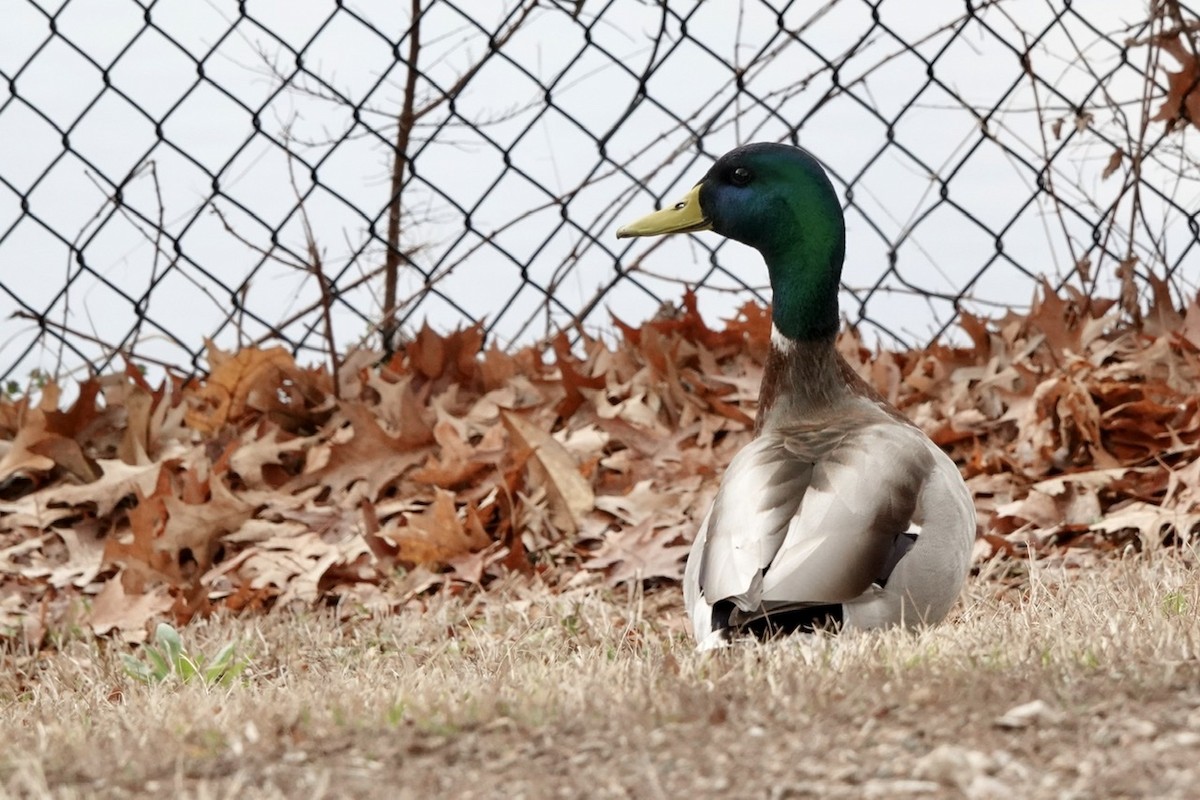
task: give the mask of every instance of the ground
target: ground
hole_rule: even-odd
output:
[[[1006,798],[1191,797],[1200,783],[1200,593],[1190,555],[1159,551],[1078,565],[1000,562],[972,579],[954,616],[932,629],[799,637],[766,644],[742,643],[712,654],[692,651],[675,589],[626,593],[594,589],[555,594],[515,579],[469,600],[433,599],[428,609],[372,619],[297,611],[196,623],[181,631],[188,651],[211,653],[233,640],[247,668],[228,686],[168,680],[147,686],[123,669],[120,654],[142,652],[123,643],[78,635],[53,652],[11,653],[0,686],[5,747],[0,757],[0,793],[10,796],[607,798],[716,797],[750,798],[927,797]]]

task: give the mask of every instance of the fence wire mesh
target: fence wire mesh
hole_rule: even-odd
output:
[[[202,368],[206,339],[224,348],[278,341],[314,360],[358,342],[403,337],[424,322],[443,329],[478,321],[500,346],[536,341],[560,331],[603,335],[613,313],[633,323],[667,311],[686,286],[696,288],[704,313],[725,316],[749,296],[764,297],[765,271],[752,253],[708,235],[629,243],[613,238],[615,224],[669,201],[697,180],[713,159],[740,142],[768,140],[800,142],[826,162],[845,201],[850,241],[842,295],[843,314],[891,345],[918,345],[948,332],[960,310],[989,314],[1027,303],[1039,281],[1120,295],[1132,314],[1153,278],[1164,281],[1181,301],[1194,291],[1200,257],[1196,10],[1178,2],[1082,4],[1058,0],[961,0],[918,4],[889,0],[699,2],[695,0],[548,0],[275,3],[214,0],[0,0],[0,377],[11,390],[45,374],[110,368],[117,359],[190,371]]]

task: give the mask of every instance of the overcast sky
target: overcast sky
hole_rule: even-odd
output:
[[[469,316],[487,320],[499,344],[534,340],[584,308],[622,265],[639,267],[583,319],[590,332],[610,330],[609,312],[637,323],[702,280],[701,309],[712,319],[728,315],[767,275],[755,253],[707,234],[655,242],[614,240],[615,227],[686,190],[721,153],[743,141],[787,139],[798,125],[800,142],[828,164],[847,199],[848,250],[842,311],[885,341],[924,342],[954,316],[950,298],[967,288],[967,306],[989,314],[1030,299],[1033,275],[1068,278],[1081,257],[1109,283],[1115,267],[1092,242],[1094,223],[1121,192],[1128,160],[1107,180],[1100,177],[1128,125],[1136,123],[1148,47],[1132,47],[1123,66],[1120,48],[1147,16],[1142,3],[1105,0],[1073,4],[1087,19],[1045,0],[1007,0],[964,21],[962,0],[879,3],[879,26],[866,2],[792,3],[782,15],[765,2],[669,2],[668,12],[643,0],[542,4],[495,57],[487,46],[517,2],[457,2],[477,19],[435,1],[422,21],[420,106],[484,61],[456,102],[437,105],[419,121],[415,177],[406,188],[403,247],[414,249],[400,284],[407,324],[452,328]],[[382,263],[391,140],[403,95],[408,3],[255,0],[204,0],[159,0],[148,13],[136,0],[0,0],[0,371],[22,381],[34,367],[53,369],[60,353],[52,341],[28,351],[38,327],[11,314],[23,307],[79,332],[67,368],[104,353],[89,337],[187,368],[209,334],[225,347],[256,339],[318,302],[319,286],[297,260],[307,254],[306,220],[327,273],[344,293],[333,317],[340,347],[367,336],[380,311],[381,281],[344,289]],[[1159,193],[1195,213],[1194,145],[1178,135],[1157,150],[1175,169],[1147,165],[1142,263],[1200,261],[1185,215],[1163,204]],[[312,312],[284,327],[285,336],[316,351],[323,347]],[[1055,154],[1051,183],[1065,204],[1036,189],[1045,153]],[[1040,84],[1025,76],[1017,52],[1027,51]],[[1120,214],[1109,249],[1125,251]],[[233,289],[247,312],[229,320]],[[136,341],[127,340],[140,314],[146,317]],[[744,69],[740,94],[730,64]],[[552,302],[536,287],[555,285]]]

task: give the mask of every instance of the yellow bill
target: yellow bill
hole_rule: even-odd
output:
[[[700,184],[697,184],[676,204],[652,213],[618,229],[615,235],[619,238],[660,235],[672,233],[711,230],[711,222],[704,214],[699,203]]]

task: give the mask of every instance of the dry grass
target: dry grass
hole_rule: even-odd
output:
[[[0,722],[6,741],[0,760],[0,793],[16,796],[393,797],[730,797],[1186,797],[1200,784],[1200,625],[1200,592],[1190,557],[1160,555],[1110,561],[1086,570],[1035,566],[1019,590],[1002,591],[998,578],[976,579],[955,621],[930,631],[807,637],[698,656],[683,636],[681,614],[673,591],[629,598],[593,593],[557,597],[513,584],[470,604],[443,601],[426,613],[339,623],[331,617],[302,614],[195,624],[183,631],[187,645],[210,654],[233,637],[252,663],[236,685],[219,689],[173,682],[145,687],[122,672],[119,643],[74,641],[52,654],[17,657],[0,680]],[[1045,705],[997,724],[1012,708],[1037,699]]]

